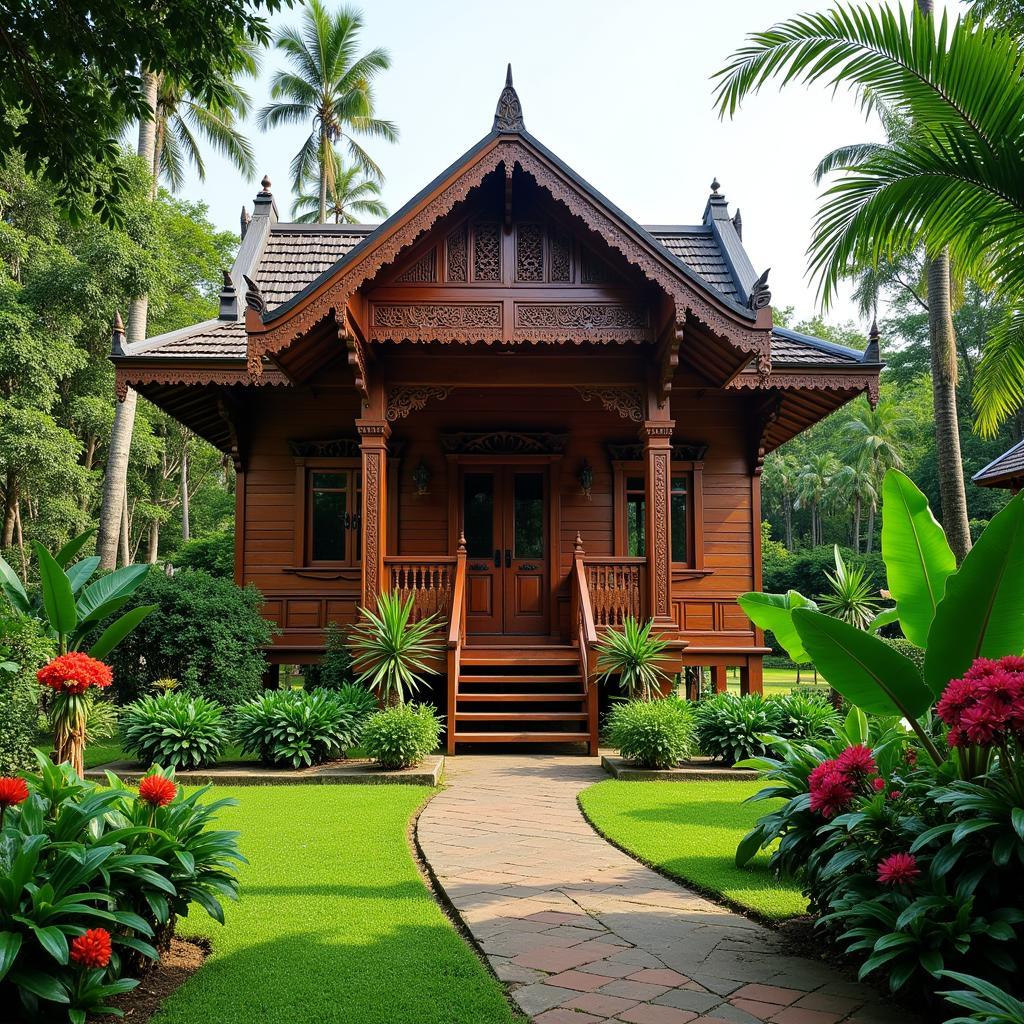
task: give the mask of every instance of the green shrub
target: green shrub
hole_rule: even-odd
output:
[[[614,704],[606,721],[608,738],[624,758],[648,769],[661,769],[673,767],[690,756],[693,733],[693,718],[691,706],[675,696],[651,701],[636,700]]]
[[[789,694],[771,698],[777,708],[779,715],[778,735],[794,739],[816,739],[834,736],[841,719],[826,694],[795,691]]]
[[[0,618],[0,662],[18,666],[16,670],[0,668],[0,775],[10,775],[33,766],[35,762],[32,748],[36,738],[40,708],[40,688],[34,672],[55,654],[54,642],[43,633],[42,625],[34,618]]]
[[[220,705],[201,697],[194,697],[184,693],[171,691],[156,696],[146,695],[123,709],[121,724],[123,748],[134,754],[145,766],[156,764],[185,769],[204,768],[216,762],[228,741],[228,731]]]
[[[257,754],[264,764],[297,768],[316,764],[345,755],[346,750],[358,743],[363,726],[376,703],[364,688],[358,687],[359,694],[318,689],[313,691],[293,690],[268,692],[237,707],[234,713],[234,733],[244,752]]]
[[[178,569],[196,569],[218,577],[233,579],[234,571],[235,541],[233,529],[218,531],[184,543],[173,556],[171,560]]]
[[[114,685],[120,700],[125,703],[149,691],[154,681],[167,677],[177,678],[181,692],[212,699],[227,707],[258,695],[267,663],[262,649],[273,640],[273,627],[259,614],[263,598],[255,587],[239,588],[232,582],[198,570],[184,570],[171,577],[159,572],[151,573],[125,606],[154,604],[158,607],[107,658],[114,672]]]
[[[353,682],[354,675],[353,658],[348,646],[345,631],[334,621],[328,623],[324,632],[325,650],[319,665],[306,666],[303,673],[307,688],[339,689]]]
[[[881,637],[888,645],[913,662],[919,671],[923,670],[925,656],[925,652],[922,648],[918,647],[903,637]]]
[[[778,702],[753,694],[742,697],[726,692],[708,698],[697,705],[694,718],[696,740],[699,751],[708,756],[729,763],[764,754],[767,746],[758,738],[760,734],[776,734],[781,725],[782,715]]]
[[[394,770],[413,766],[436,749],[443,723],[431,705],[404,704],[378,711],[368,719],[363,731],[361,743],[367,754],[385,770]]]

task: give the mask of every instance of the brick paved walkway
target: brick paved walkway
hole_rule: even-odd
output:
[[[607,1020],[629,1024],[687,1024],[692,1021],[733,1024],[839,1024],[891,1024],[910,1015],[881,1002],[875,990],[850,982],[823,963],[783,953],[777,934],[647,869],[600,838],[580,815],[576,801],[579,790],[606,777],[593,761],[577,757],[482,755],[447,759],[448,788],[432,800],[418,819],[418,843],[442,887],[520,1007],[539,1024],[593,1024]]]

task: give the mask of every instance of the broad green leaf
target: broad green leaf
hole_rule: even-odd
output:
[[[88,581],[98,567],[101,560],[99,556],[91,556],[77,562],[66,571],[72,586],[73,593],[77,593]]]
[[[898,610],[894,607],[881,610],[871,621],[867,627],[868,631],[873,632],[877,632],[882,626],[890,624],[899,620]]]
[[[849,711],[844,721],[843,732],[850,745],[867,744],[869,733],[867,718],[863,711],[858,706],[852,706]]]
[[[746,834],[738,845],[735,856],[735,863],[737,867],[742,868],[746,866],[760,850],[764,838],[764,834],[760,826],[756,827]]]
[[[860,630],[842,621],[809,609],[797,608],[792,614],[794,624],[806,649],[818,670],[832,686],[857,707],[867,713],[888,716],[896,715],[915,720],[931,706],[934,698],[913,663],[878,637]]]
[[[28,614],[30,610],[30,603],[20,579],[13,569],[4,559],[0,556],[0,587],[15,610],[22,614]]]
[[[156,604],[137,607],[124,614],[107,627],[90,649],[89,653],[92,657],[102,660],[145,618],[158,608]]]
[[[74,597],[69,579],[62,568],[50,554],[37,542],[34,546],[36,553],[42,587],[44,607],[51,627],[56,633],[67,635],[73,631],[78,620]]]
[[[56,562],[62,567],[66,569],[68,565],[96,532],[96,527],[93,527],[71,540],[58,551],[55,557]]]
[[[36,937],[45,950],[60,964],[67,965],[69,956],[69,949],[66,937],[56,925],[46,927],[34,927],[33,930]]]
[[[1024,654],[1024,497],[1023,493],[1013,498],[991,521],[954,575],[947,580],[945,596],[939,605],[928,637],[924,669],[925,678],[935,695],[941,694],[950,680],[961,677],[977,657],[994,658]]]
[[[78,601],[78,614],[83,620],[104,603],[129,595],[139,586],[151,567],[147,564],[136,564],[123,567],[95,581],[85,589]]]
[[[23,941],[22,933],[16,932],[6,932],[0,932],[0,980],[4,977],[14,963]]]
[[[886,566],[888,588],[895,601],[900,624],[907,639],[919,647],[926,646],[931,625],[946,588],[947,579],[956,569],[956,561],[941,527],[932,513],[925,496],[906,475],[896,470],[889,470],[883,481],[882,555]]]
[[[16,986],[24,988],[41,999],[67,1005],[70,1001],[66,988],[52,975],[40,970],[14,970],[8,976],[8,980]]]
[[[817,609],[816,604],[792,589],[785,594],[765,594],[753,592],[739,596],[738,602],[745,613],[759,628],[772,631],[793,662],[797,664],[807,664],[811,660],[792,621],[792,611],[797,608]]]

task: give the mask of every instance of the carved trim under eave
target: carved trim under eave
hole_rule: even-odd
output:
[[[448,397],[452,389],[448,387],[421,385],[399,385],[391,389],[388,394],[385,418],[391,423],[407,416],[412,412],[424,409],[430,399],[442,401]]]
[[[314,440],[288,440],[290,453],[296,458],[347,458],[358,459],[361,455],[361,450],[358,438],[348,437]]]
[[[352,367],[355,378],[354,383],[364,400],[369,401],[369,376],[367,368],[366,352],[362,342],[356,334],[349,329],[339,327],[339,339],[345,344],[347,351],[347,362]]]
[[[352,294],[410,246],[481,184],[484,178],[503,164],[508,170],[517,164],[575,216],[603,237],[605,242],[673,298],[680,321],[685,309],[739,351],[755,355],[762,372],[770,368],[770,328],[740,323],[698,291],[699,285],[689,285],[672,273],[661,260],[622,228],[591,199],[564,180],[517,139],[503,139],[364,258],[358,260],[304,308],[267,330],[251,310],[245,319],[249,333],[248,352],[251,365],[258,365],[261,358],[281,352],[325,317],[330,309],[343,309]]]
[[[584,401],[598,400],[606,411],[617,413],[622,418],[636,422],[643,422],[643,397],[639,388],[614,386],[576,386],[575,389]]]
[[[839,373],[772,373],[765,375],[741,374],[726,385],[729,389],[765,390],[769,389],[790,390],[820,390],[866,392],[870,403],[873,407],[877,405],[880,396],[878,375],[847,375]]]
[[[446,454],[502,454],[559,455],[564,453],[569,435],[549,433],[529,433],[506,431],[491,432],[463,432],[439,435],[442,449]]]
[[[681,321],[670,324],[659,350],[657,359],[659,376],[659,405],[664,406],[668,399],[672,388],[672,382],[679,363],[679,352],[684,339],[684,326]]]
[[[223,367],[203,368],[179,368],[170,365],[157,367],[117,367],[115,371],[115,388],[118,401],[124,401],[129,388],[147,384],[166,385],[205,385],[290,386],[290,382],[284,374],[274,369],[267,369],[258,375],[253,375],[246,369],[228,369]]]

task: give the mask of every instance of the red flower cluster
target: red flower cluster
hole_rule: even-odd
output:
[[[112,951],[110,933],[102,928],[88,929],[84,934],[75,938],[72,942],[70,948],[70,958],[75,962],[86,968],[103,968],[107,966],[110,960]]]
[[[914,856],[908,853],[894,853],[880,861],[877,867],[877,878],[881,884],[893,886],[912,883],[921,873]]]
[[[142,779],[139,786],[139,795],[142,800],[155,807],[162,807],[172,802],[177,793],[177,787],[171,780],[159,775],[151,775]]]
[[[871,749],[859,744],[847,748],[835,759],[824,761],[813,769],[808,778],[811,810],[820,813],[826,818],[831,818],[847,810],[854,797],[878,771]]]
[[[106,687],[111,685],[113,678],[111,669],[104,663],[81,652],[69,652],[54,659],[36,673],[39,683],[56,691],[72,694],[81,694],[91,687]]]
[[[27,785],[24,779],[15,777],[0,777],[0,810],[25,802],[29,795]]]
[[[936,707],[937,715],[950,727],[947,738],[950,746],[959,747],[970,745],[990,746],[1000,742],[1009,732],[1024,740],[1024,657],[1008,656],[997,661],[984,658],[976,659],[962,678],[950,681]]]

